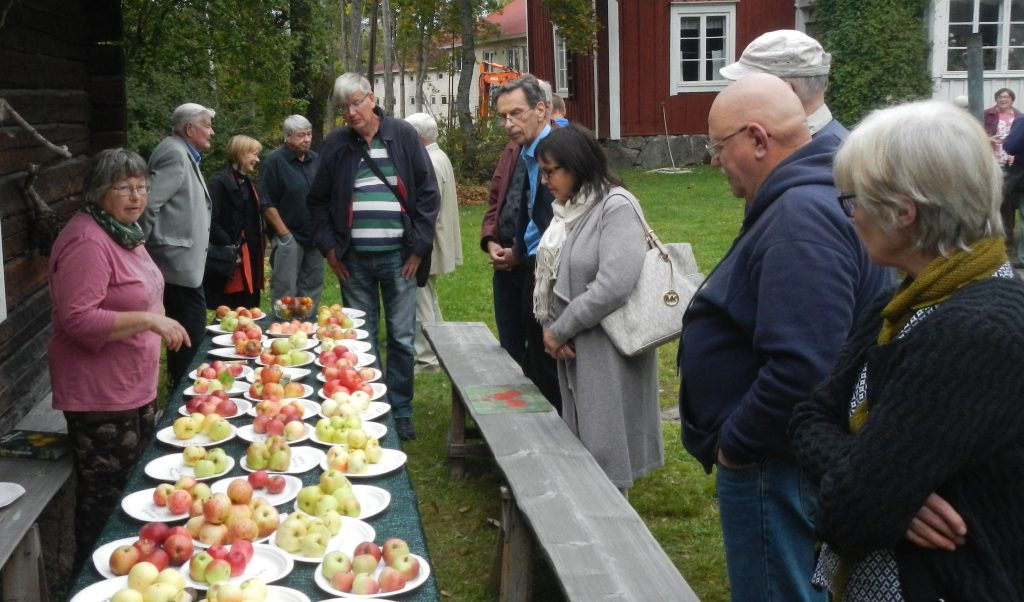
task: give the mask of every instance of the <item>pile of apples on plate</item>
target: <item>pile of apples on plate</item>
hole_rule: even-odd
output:
[[[303,396],[304,389],[301,383],[296,382],[285,376],[281,366],[276,364],[272,364],[258,369],[248,392],[249,396],[256,400],[269,400],[273,401],[290,398],[299,398]]]
[[[238,315],[230,311],[227,315],[220,320],[220,328],[225,332],[234,332],[240,329],[246,330],[256,325],[255,318],[250,316]]]
[[[231,577],[236,577],[243,574],[254,553],[253,544],[245,539],[236,541],[229,546],[215,545],[192,556],[189,562],[189,575],[194,582],[212,585],[225,582]]]
[[[295,319],[288,322],[276,322],[271,324],[267,329],[267,333],[273,335],[291,335],[297,332],[304,332],[308,335],[313,335],[316,331],[316,326],[310,322],[305,322]]]
[[[286,338],[277,338],[272,341],[270,347],[266,348],[259,355],[261,362],[266,365],[277,365],[286,366],[300,364],[307,361],[308,357],[303,349],[308,344],[308,335],[303,331],[299,331]]]
[[[383,455],[383,451],[377,439],[368,436],[361,430],[349,430],[349,440],[347,445],[333,445],[326,454],[326,461],[328,468],[334,468],[344,473],[361,474],[368,472],[371,464],[376,464],[380,462]],[[361,443],[363,447],[356,447],[352,443]]]
[[[201,509],[201,504],[212,496],[210,488],[206,483],[198,482],[194,477],[181,477],[175,484],[161,483],[154,489],[153,498],[154,505],[158,507],[166,507],[169,513],[173,515],[185,515],[190,513],[197,504]]]
[[[228,397],[228,393],[224,390],[219,390],[212,393],[193,396],[186,401],[185,408],[189,414],[198,413],[206,416],[214,414],[221,416],[234,416],[238,411],[238,407],[234,401]]]
[[[183,526],[170,527],[163,522],[150,522],[142,526],[138,533],[138,539],[133,543],[119,546],[113,550],[109,559],[109,570],[116,576],[127,575],[135,565],[141,562],[151,563],[157,571],[172,566],[181,566],[192,556],[194,549],[192,538]]]
[[[255,408],[256,416],[253,421],[253,429],[255,433],[283,436],[285,440],[290,442],[302,438],[305,434],[305,424],[302,420],[305,409],[301,401],[295,400],[289,401],[265,400],[256,404]]]
[[[186,589],[186,583],[182,574],[175,568],[159,568],[151,562],[143,561],[133,565],[127,575],[127,588],[119,590],[110,598],[110,602],[174,602],[178,600],[192,600],[191,596]]]
[[[330,519],[336,514],[354,518],[358,518],[361,512],[361,506],[354,493],[351,483],[343,473],[336,469],[330,468],[321,474],[318,484],[307,486],[299,491],[296,501],[298,508],[302,511],[313,516]]]
[[[172,424],[172,431],[176,438],[182,441],[186,441],[193,438],[200,433],[207,434],[212,441],[221,441],[229,437],[232,432],[232,427],[228,420],[216,413],[206,414],[198,412],[177,418]]]
[[[276,315],[282,319],[299,318],[304,318],[308,316],[312,313],[314,305],[314,300],[309,297],[299,297],[285,296],[273,302],[273,307]]]
[[[220,305],[215,310],[216,319],[223,321],[227,317],[242,318],[240,317],[250,318],[254,320],[262,319],[265,315],[263,311],[258,307],[247,308],[243,306],[239,306],[233,309],[225,305]]]
[[[193,384],[194,392],[201,394],[208,394],[222,390],[230,389],[235,379],[240,376],[244,368],[241,364],[233,363],[226,363],[220,360],[216,360],[211,363],[202,362],[196,370],[196,378]]]
[[[325,556],[320,569],[333,588],[343,592],[364,595],[398,591],[406,587],[407,582],[415,579],[419,574],[420,568],[418,559],[410,553],[408,544],[400,538],[389,538],[381,547],[373,542],[362,542],[354,549],[352,557],[340,551],[333,551]],[[383,567],[378,574],[377,570],[382,561]]]
[[[330,306],[320,306],[317,311],[317,325],[322,327],[329,325],[337,325],[344,329],[352,329],[353,323],[351,317],[344,313],[342,305],[334,304]]]
[[[207,593],[207,598],[202,599],[198,602],[267,602],[267,586],[263,581],[257,578],[250,578],[240,584],[225,582],[219,582],[211,585]]]
[[[190,517],[185,526],[191,537],[208,546],[236,543],[242,540],[250,542],[268,536],[277,529],[279,522],[278,512],[267,499],[253,495],[254,488],[245,477],[231,480],[226,494],[222,492],[214,493],[200,504],[194,504],[190,509]]]
[[[249,468],[255,471],[266,469],[275,472],[282,472],[288,469],[291,462],[291,450],[283,435],[271,435],[266,440],[252,442],[248,447],[246,453],[246,462]]]
[[[204,478],[228,471],[230,460],[226,452],[220,447],[208,450],[201,446],[193,444],[186,447],[182,452],[184,464],[193,468],[194,473],[196,478]]]
[[[287,552],[313,558],[323,557],[327,550],[330,538],[340,532],[341,526],[341,519],[337,512],[324,517],[318,517],[299,511],[288,515],[280,525],[274,537],[274,542],[276,546]]]
[[[244,327],[240,322],[232,332],[231,338],[236,354],[248,357],[259,357],[263,349],[261,342],[263,337],[263,333],[259,326],[254,323]],[[222,329],[225,324],[222,322]]]

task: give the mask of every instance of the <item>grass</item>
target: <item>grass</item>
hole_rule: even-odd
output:
[[[417,494],[431,562],[443,598],[467,602],[496,599],[487,589],[500,514],[499,493],[500,480],[490,462],[467,463],[467,476],[461,480],[450,480],[444,452],[450,415],[451,389],[446,377],[439,375],[417,375],[414,422],[420,438],[404,445],[409,457],[408,469]],[[681,447],[678,424],[664,423],[666,466],[638,481],[630,493],[630,502],[702,601],[728,601],[729,597],[713,481]],[[687,174],[623,173],[623,179],[641,202],[648,221],[664,242],[691,241],[700,267],[706,274],[725,253],[738,230],[742,214],[742,202],[732,197],[719,171],[704,167]],[[438,280],[439,299],[446,321],[482,321],[494,329],[490,269],[477,241],[485,205],[460,206],[460,216],[465,264],[455,272]],[[664,346],[659,353],[662,407],[675,406],[679,387],[675,364],[677,343]],[[341,301],[336,279],[328,272],[322,302]]]

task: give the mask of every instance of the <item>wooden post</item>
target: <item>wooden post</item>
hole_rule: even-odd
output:
[[[530,532],[516,504],[514,497],[506,486],[501,486],[502,502],[502,522],[503,544],[501,552],[501,574],[499,598],[501,602],[525,602],[530,599],[532,583],[531,574],[533,544]]]
[[[459,393],[453,383],[452,389],[451,422],[449,429],[447,455],[449,460],[450,474],[451,479],[462,479],[464,475],[464,463],[462,449],[466,441],[465,425],[466,421],[466,411],[459,397]]]
[[[38,524],[33,524],[16,548],[2,569],[2,582],[3,602],[30,602],[48,600],[42,557]]]

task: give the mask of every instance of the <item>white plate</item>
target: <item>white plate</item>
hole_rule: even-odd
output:
[[[157,432],[157,439],[166,444],[180,448],[184,448],[190,445],[199,445],[204,447],[211,446],[215,446],[230,440],[235,437],[237,428],[229,423],[231,430],[230,436],[220,440],[214,441],[205,433],[198,433],[190,439],[185,440],[181,440],[177,438],[173,431],[173,426],[166,427]]]
[[[114,550],[119,547],[125,545],[131,545],[140,538],[136,536],[115,540],[97,547],[92,554],[93,563],[98,572],[104,577],[110,579],[118,577],[109,569],[109,563],[110,557]]]
[[[314,578],[317,585],[323,590],[333,595],[338,595],[345,599],[379,599],[389,596],[396,596],[416,589],[426,582],[430,574],[430,567],[425,558],[416,554],[409,554],[419,560],[419,573],[415,578],[407,582],[404,588],[390,592],[382,592],[377,594],[363,595],[342,592],[332,587],[323,574],[322,564],[317,566],[314,572]],[[373,576],[377,577],[386,564],[381,559]]]
[[[239,354],[235,351],[234,347],[226,347],[222,348],[213,348],[208,351],[209,355],[223,359],[238,360],[246,360],[257,359],[252,357]]]
[[[368,341],[355,339],[341,339],[333,341],[338,345],[341,345],[354,352],[359,353],[367,353],[371,350],[372,346]],[[322,345],[315,347],[314,351],[318,354],[324,350]]]
[[[372,437],[380,440],[387,434],[387,426],[377,422],[366,421],[362,423],[362,430],[366,433],[368,437]],[[338,443],[324,441],[319,438],[314,427],[308,438],[314,442],[321,445],[332,446]]]
[[[237,428],[237,433],[238,437],[248,442],[261,441],[266,439],[270,436],[266,433],[260,434],[254,432],[254,426],[251,424]],[[304,435],[294,440],[287,441],[288,445],[293,445],[309,439],[314,427],[307,423],[303,423],[304,431]]]
[[[307,368],[282,367],[282,374],[292,380],[299,380],[306,377],[312,372]],[[251,383],[255,383],[256,379],[256,374],[255,370],[250,369],[250,371],[246,376],[246,380]]]
[[[376,401],[383,397],[387,391],[386,385],[382,383],[370,382],[369,384],[372,390],[372,393],[370,397],[371,401]],[[325,394],[324,389],[321,387],[317,392],[322,399],[329,399],[329,396]]]
[[[97,582],[84,588],[75,595],[69,602],[108,602],[119,591],[127,588],[128,576],[120,576]]]
[[[249,376],[254,370],[243,362],[230,362],[241,364],[242,370],[240,374],[236,378],[236,380],[240,380]],[[193,369],[189,374],[189,379],[195,380],[198,376],[197,369]]]
[[[301,397],[307,397],[311,396],[314,390],[312,386],[302,383],[296,383],[302,385],[303,391]],[[258,402],[263,400],[251,396],[248,392],[248,387],[243,395],[247,399],[254,402]],[[285,398],[283,399],[299,399],[295,397]]]
[[[303,420],[319,415],[320,409],[319,403],[306,399],[291,400],[294,401],[298,401],[304,406]],[[247,412],[247,414],[254,417],[257,415],[256,410],[256,404],[253,404],[251,408]]]
[[[361,511],[358,520],[363,521],[375,516],[385,510],[390,503],[391,499],[391,494],[385,489],[369,485],[353,484],[351,486],[355,497],[359,503]],[[294,511],[301,511],[296,501],[293,505]],[[350,553],[351,549],[341,548],[328,548],[331,549],[341,549],[347,553]],[[361,541],[372,541],[373,538],[368,538]]]
[[[319,449],[308,446],[299,446],[297,447],[292,447],[291,461],[287,470],[279,472],[268,470],[269,473],[276,474],[300,474],[308,471],[319,465],[326,457],[325,452]],[[241,468],[249,472],[254,472],[254,470],[248,466],[246,458],[243,456],[240,461]]]
[[[196,477],[193,468],[185,464],[181,452],[156,458],[149,462],[144,469],[146,475],[161,481],[175,482],[184,476],[192,477],[199,481],[208,480],[222,476],[231,470],[235,464],[234,458],[228,456],[229,463],[227,468],[224,472],[205,477]]]
[[[356,368],[360,368],[373,365],[377,358],[372,354],[360,352],[356,352],[357,357]],[[316,358],[313,363],[322,368],[323,366],[319,358],[319,352],[317,352]]]
[[[286,484],[284,490],[276,494],[271,494],[264,489],[253,489],[253,497],[261,497],[267,499],[270,504],[274,506],[278,506],[289,502],[295,499],[303,486],[301,479],[297,477],[287,474],[283,476]],[[237,478],[247,478],[247,476],[241,476],[237,477],[228,477],[215,482],[210,485],[211,492],[216,493],[221,492],[225,494],[231,482]]]
[[[318,342],[316,339],[311,336],[309,336],[305,345],[300,350],[307,350],[311,349],[316,346],[317,346]],[[269,338],[265,338],[262,342],[262,346],[266,349],[271,347],[274,339]]]
[[[306,366],[314,362],[315,356],[314,354],[308,351],[303,351],[307,358],[306,360],[297,364],[291,364],[288,366],[281,366],[284,367],[301,367]],[[256,364],[261,366],[265,366],[268,364],[263,363],[259,357],[255,358]]]
[[[230,347],[234,348],[235,344],[233,340],[232,341],[233,334],[223,334],[212,337],[212,344],[221,347]]]
[[[237,409],[234,414],[221,417],[232,419],[243,415],[249,411],[253,405],[249,400],[232,398],[231,400],[235,403]],[[179,407],[179,414],[183,416],[189,416],[190,414],[187,410],[184,404]]]
[[[342,310],[343,313],[351,318],[361,318],[365,317],[366,313],[365,311],[358,309],[346,307],[343,307]]]
[[[241,393],[243,393],[248,390],[248,386],[242,379],[237,379],[232,382],[232,386],[227,390],[229,396]],[[185,389],[184,395],[189,396],[196,396],[204,394],[196,392],[193,385]]]
[[[407,455],[402,451],[389,448],[382,448],[382,457],[380,462],[375,464],[367,464],[368,471],[360,473],[343,472],[348,479],[370,478],[383,475],[393,471],[399,468],[405,464],[407,460]],[[323,460],[320,462],[320,466],[324,471],[329,470],[325,452]]]
[[[23,486],[17,483],[9,482],[0,482],[0,508],[7,506],[23,495],[26,491]]]
[[[367,409],[359,414],[360,419],[365,422],[373,420],[389,412],[390,410],[390,404],[383,402],[375,401],[371,401]],[[317,415],[321,417],[327,417],[322,412],[322,408],[317,410]]]
[[[269,585],[266,589],[267,594],[265,602],[311,602],[310,598],[303,593],[294,589],[281,586]]]
[[[371,378],[364,381],[369,383],[379,381],[383,375],[382,371],[376,368],[370,367],[369,369],[373,371],[373,375]],[[321,382],[326,382],[327,380],[321,371],[316,376],[317,380]]]
[[[303,320],[298,320],[310,326],[310,330],[304,330],[308,336],[312,337],[315,333],[317,328],[317,323]],[[276,334],[268,332],[263,332],[267,336],[277,338],[286,338],[291,336],[295,332],[288,334]],[[279,324],[290,324],[290,319],[288,320],[279,320],[268,325],[268,329],[276,323]]]
[[[153,501],[154,488],[133,492],[122,499],[121,505],[125,512],[132,518],[144,522],[173,522],[186,520],[190,517],[187,512],[179,515],[174,515],[165,507],[159,507]]]
[[[239,584],[251,578],[258,578],[265,583],[276,581],[288,575],[294,569],[294,563],[291,557],[276,547],[265,544],[255,544],[253,547],[254,553],[252,558],[247,565],[242,575],[228,578],[228,582]],[[187,586],[197,589],[206,590],[209,586],[204,582],[200,583],[192,579],[189,573],[189,564],[187,563],[179,569],[185,580]]]
[[[338,533],[329,539],[325,553],[336,550],[340,550],[351,556],[351,552],[361,543],[365,541],[374,541],[376,534],[375,529],[364,521],[346,516],[341,516],[341,527]],[[321,563],[324,557],[309,557],[296,553],[284,552],[297,561],[311,563]]]

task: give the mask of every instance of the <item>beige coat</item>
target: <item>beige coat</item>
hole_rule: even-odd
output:
[[[440,193],[440,206],[436,222],[434,244],[432,253],[430,275],[448,274],[463,263],[456,183],[452,165],[447,155],[435,142],[425,147],[427,151],[435,173]]]

